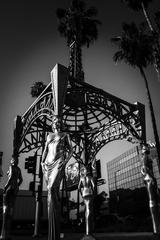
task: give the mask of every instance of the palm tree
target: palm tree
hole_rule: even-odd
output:
[[[31,87],[31,92],[30,93],[33,98],[37,98],[42,92],[45,88],[47,86],[42,82],[35,82]]]
[[[56,13],[59,21],[58,30],[62,36],[66,38],[67,40],[67,44],[70,48],[70,63],[69,65],[70,75],[78,80],[84,80],[81,56],[81,47],[85,45],[89,47],[90,43],[92,43],[97,39],[98,35],[98,31],[97,27],[99,23],[101,22],[94,18],[97,14],[97,10],[95,7],[91,7],[87,9],[86,6],[85,2],[82,0],[72,0],[70,7],[67,9],[58,8]]]
[[[150,64],[152,64],[154,60],[153,52],[154,38],[152,34],[150,35],[146,34],[144,29],[143,27],[137,28],[136,24],[134,23],[128,24],[124,23],[122,26],[122,35],[111,39],[111,41],[118,45],[119,51],[118,51],[114,54],[113,58],[115,62],[123,61],[133,67],[137,67],[139,70],[144,80],[147,96],[150,111],[153,128],[157,151],[158,157],[158,163],[159,173],[160,171],[160,145],[158,133],[156,125],[156,122],[151,97],[148,85],[148,83],[144,69],[145,68]]]
[[[144,15],[146,21],[150,30],[154,37],[155,38],[153,51],[154,55],[154,60],[153,64],[158,74],[158,80],[160,77],[160,35],[159,26],[156,20],[158,19],[158,12],[155,14],[156,16],[154,23],[153,25],[153,23],[148,12],[148,5],[154,0],[122,0],[122,2],[125,2],[129,8],[133,9],[135,11],[142,11]]]

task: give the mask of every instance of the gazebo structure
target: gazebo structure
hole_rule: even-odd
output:
[[[144,143],[146,139],[145,126],[145,112],[144,105],[140,103],[130,103],[102,90],[95,87],[84,82],[74,80],[69,77],[68,69],[58,63],[51,72],[51,81],[44,90],[23,115],[16,117],[14,135],[14,154],[17,155],[42,147],[44,143],[47,133],[51,131],[51,123],[54,115],[60,114],[66,131],[70,134],[73,147],[73,157],[78,161],[86,165],[92,162],[98,152],[103,146],[112,141],[117,140],[124,139],[132,143]],[[83,152],[87,151],[87,159],[84,160]]]
[[[142,144],[146,142],[145,115],[145,108],[143,104],[139,103],[130,103],[111,94],[86,83],[84,80],[84,75],[82,66],[81,51],[82,46],[91,42],[97,38],[97,25],[99,21],[92,18],[96,12],[93,8],[85,12],[85,5],[77,0],[73,1],[69,10],[59,9],[59,17],[60,22],[59,29],[63,30],[63,36],[67,37],[67,41],[70,51],[70,59],[69,68],[57,63],[51,72],[51,81],[40,95],[22,116],[17,116],[15,120],[14,138],[13,145],[13,155],[18,156],[24,153],[28,153],[33,150],[42,154],[48,133],[52,131],[51,125],[54,116],[58,115],[61,119],[66,132],[70,135],[73,148],[73,157],[76,161],[89,169],[91,174],[94,170],[96,156],[100,149],[108,143],[112,141],[124,139],[132,143],[138,143]],[[42,172],[40,167],[39,176],[39,181],[37,201],[35,236],[38,232],[39,206],[41,199],[43,180]],[[93,32],[86,31],[88,28],[88,19],[92,27]]]
[[[103,146],[112,141],[124,139],[132,143],[145,143],[146,139],[145,124],[145,109],[143,104],[139,103],[132,104],[121,99],[93,86],[88,84],[83,81],[78,81],[71,77],[67,68],[57,63],[51,72],[51,81],[40,95],[22,116],[17,116],[15,120],[14,138],[13,147],[13,154],[18,156],[24,153],[28,153],[33,150],[39,151],[37,150],[43,151],[44,146],[47,134],[52,131],[51,126],[52,120],[54,115],[60,115],[65,129],[70,135],[73,148],[73,158],[79,163],[83,164],[92,171],[92,167],[95,160],[96,155]],[[37,200],[36,221],[38,224],[39,214],[39,210],[41,199],[43,177],[40,169],[40,179]],[[38,226],[35,225],[35,235],[38,235]]]

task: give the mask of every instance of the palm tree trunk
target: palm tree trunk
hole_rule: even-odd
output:
[[[143,3],[143,1],[141,4],[142,10],[148,25],[152,33],[156,31],[155,30],[152,23],[149,15]]]
[[[82,68],[82,54],[81,43],[80,45],[79,41],[75,40],[76,41],[72,41],[74,42],[70,44],[70,60],[69,67],[70,75],[73,79],[74,78],[79,81],[84,81],[84,74]]]
[[[143,13],[145,17],[145,18],[150,30],[155,37],[156,41],[155,42],[154,59],[155,59],[154,64],[155,69],[158,75],[158,81],[160,78],[160,59],[159,55],[160,51],[159,36],[158,32],[157,31],[154,27],[150,17],[142,1],[141,5]]]
[[[158,161],[157,162],[159,172],[160,174],[160,143],[157,129],[155,116],[152,102],[150,93],[147,80],[146,76],[142,67],[139,67],[140,72],[144,80],[146,89],[147,97],[150,111],[152,123],[154,135],[156,146],[157,153],[158,157]]]
[[[82,80],[83,82],[83,78],[82,63],[82,53],[81,44],[78,42],[76,42],[76,79],[81,81]]]
[[[70,75],[73,79],[75,76],[75,41],[74,41],[70,44],[69,49],[70,47],[70,54],[69,59],[70,57],[69,62],[69,69]]]

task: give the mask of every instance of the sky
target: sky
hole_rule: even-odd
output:
[[[16,1],[2,1],[0,9],[0,30],[1,34],[0,41],[0,98],[0,151],[3,151],[3,167],[4,177],[0,183],[2,187],[6,180],[6,173],[12,153],[13,131],[13,121],[16,115],[21,115],[26,111],[33,101],[30,94],[30,87],[37,81],[42,81],[47,85],[50,81],[50,73],[57,62],[68,67],[69,59],[69,51],[65,39],[60,36],[57,30],[58,22],[56,18],[56,10],[59,6],[65,8],[69,6],[70,0],[64,0],[28,1],[24,0]],[[98,10],[98,19],[103,23],[99,27],[99,39],[89,48],[83,48],[83,66],[85,74],[85,81],[94,86],[102,89],[131,103],[138,101],[146,105],[146,117],[147,139],[153,141],[154,139],[143,80],[140,75],[138,69],[134,69],[123,63],[115,65],[112,58],[117,49],[111,42],[110,38],[121,34],[121,23],[125,22],[130,23],[133,21],[140,22],[144,20],[142,13],[137,13],[129,9],[119,0],[105,1],[107,0],[86,0],[87,6],[95,6]],[[160,82],[157,81],[156,73],[151,65],[146,70],[156,118],[159,135],[160,135],[160,110],[159,106]],[[123,152],[132,147],[132,145],[124,141],[114,143],[110,143],[101,150],[98,156],[105,161],[110,160]],[[154,0],[148,9],[152,12],[151,17],[153,17],[153,12],[160,9],[160,0]],[[24,162],[19,165],[24,168]]]

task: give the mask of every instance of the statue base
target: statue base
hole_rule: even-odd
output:
[[[84,235],[82,239],[80,240],[96,240],[96,237],[95,239],[93,235]]]

